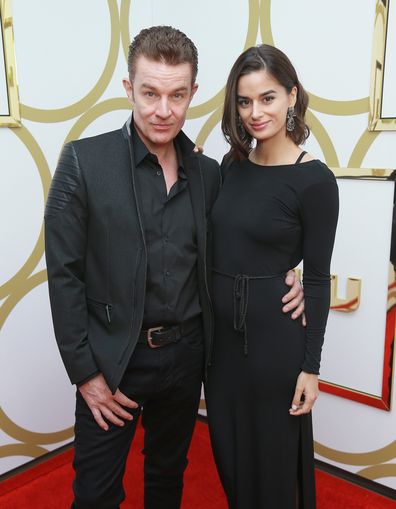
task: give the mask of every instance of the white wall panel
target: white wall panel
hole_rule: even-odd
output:
[[[303,85],[311,94],[310,122],[313,132],[306,145],[309,151],[332,166],[396,167],[394,132],[367,133],[368,102],[375,6],[373,0],[329,1],[304,0],[260,1],[237,0],[201,1],[152,0],[142,1],[71,0],[59,7],[59,2],[12,0],[23,127],[20,131],[0,128],[0,257],[0,326],[0,474],[32,459],[34,454],[25,454],[30,432],[43,434],[33,440],[37,455],[57,448],[72,438],[74,388],[70,386],[55,345],[46,290],[43,239],[39,237],[44,207],[44,197],[62,145],[71,132],[84,137],[120,127],[131,112],[120,81],[127,73],[125,53],[129,39],[142,28],[154,24],[170,24],[184,30],[197,45],[200,58],[198,80],[200,87],[193,101],[192,119],[186,122],[185,131],[194,139],[205,143],[205,153],[220,159],[227,149],[219,128],[221,97],[213,98],[223,89],[230,67],[249,39],[251,43],[271,40],[288,54],[298,69]],[[380,392],[381,360],[383,353],[384,325],[392,184],[383,182],[341,181],[341,216],[332,270],[338,274],[341,297],[347,276],[357,276],[363,279],[361,307],[350,315],[331,312],[324,352],[322,377],[375,394]],[[396,489],[396,461],[391,452],[396,436],[395,395],[389,412],[322,392],[316,405],[314,419],[318,458]],[[382,463],[394,465],[394,473],[385,478],[377,473],[360,471]],[[18,447],[18,455],[1,454],[7,444]],[[370,453],[381,449],[374,464]],[[102,77],[111,47],[112,52],[106,72]],[[92,94],[99,79],[101,87],[98,93]]]

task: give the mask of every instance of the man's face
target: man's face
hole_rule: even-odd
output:
[[[172,142],[182,128],[185,121],[186,113],[193,96],[197,89],[197,84],[192,85],[192,68],[190,63],[184,63],[173,65],[148,59],[142,55],[137,58],[134,78],[132,83],[126,78],[123,82],[129,101],[134,105],[134,125],[145,144],[150,149],[167,145]]]

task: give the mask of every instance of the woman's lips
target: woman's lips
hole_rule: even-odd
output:
[[[265,128],[269,125],[270,121],[265,121],[267,122],[262,122],[258,123],[250,124],[251,128],[255,130],[259,130]]]

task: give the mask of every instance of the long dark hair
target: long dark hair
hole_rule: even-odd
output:
[[[238,160],[246,159],[252,149],[253,138],[243,127],[240,122],[237,107],[237,88],[240,77],[256,71],[265,70],[275,79],[290,93],[293,87],[297,86],[297,99],[294,107],[295,117],[295,127],[293,131],[286,131],[287,135],[298,145],[304,143],[311,132],[305,122],[305,115],[308,104],[308,96],[298,79],[295,69],[287,56],[280,50],[270,45],[264,44],[246,49],[238,58],[231,69],[226,86],[224,108],[221,126],[224,137],[231,146],[231,156]]]

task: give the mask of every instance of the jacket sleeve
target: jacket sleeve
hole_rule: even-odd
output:
[[[330,263],[335,237],[339,206],[338,189],[336,179],[332,176],[326,181],[311,185],[303,194],[302,201],[303,238],[303,260],[304,266],[303,279],[305,302],[305,311],[307,319],[305,351],[305,358],[301,369],[305,372],[319,374],[322,347],[330,303]]]
[[[90,348],[88,337],[88,319],[85,292],[84,273],[87,236],[87,194],[75,148],[72,142],[64,146],[50,188],[45,210],[45,248],[51,309],[55,334],[60,353],[71,382],[77,384],[99,371]]]

